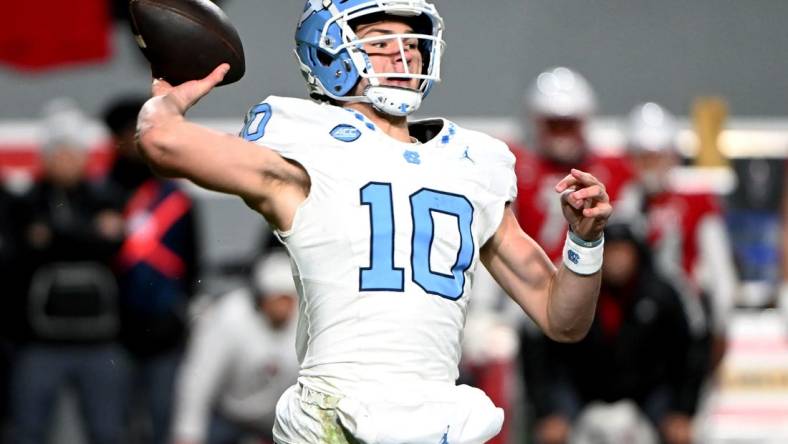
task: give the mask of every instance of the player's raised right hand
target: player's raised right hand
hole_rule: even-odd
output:
[[[150,135],[152,129],[163,126],[170,121],[182,119],[185,112],[207,94],[220,82],[229,70],[229,65],[225,63],[218,66],[209,75],[202,79],[185,82],[177,86],[173,86],[163,79],[154,79],[151,88],[153,97],[146,102],[140,111],[137,126],[137,134],[138,144],[143,148],[151,144]]]
[[[174,111],[182,115],[223,80],[230,68],[229,64],[223,63],[214,69],[209,75],[202,79],[189,81],[174,87],[166,81],[162,79],[154,79],[152,86],[152,95],[155,97],[162,97],[164,102],[169,106],[174,107]]]

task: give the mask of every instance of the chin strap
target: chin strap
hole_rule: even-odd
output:
[[[420,107],[422,100],[422,92],[409,89],[386,86],[370,86],[364,91],[364,95],[377,110],[389,115],[401,117],[407,116],[414,112]]]

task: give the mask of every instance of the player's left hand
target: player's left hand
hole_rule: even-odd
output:
[[[588,241],[592,241],[600,238],[606,223],[612,212],[612,207],[604,185],[597,178],[590,174],[577,169],[572,169],[569,175],[563,178],[555,187],[556,192],[561,193],[561,203],[563,213],[573,232],[581,238]]]

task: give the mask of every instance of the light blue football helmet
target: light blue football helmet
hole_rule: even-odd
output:
[[[417,110],[422,100],[429,92],[434,83],[440,81],[441,58],[445,45],[442,36],[444,28],[443,22],[434,5],[422,0],[308,0],[296,31],[296,56],[313,98],[320,100],[332,99],[336,101],[370,103],[381,112],[396,116],[406,116]],[[390,40],[397,42],[404,58],[404,39],[418,39],[423,61],[423,72],[411,72],[387,73],[376,73],[362,45],[371,41]],[[405,19],[413,27],[413,34],[389,34],[362,39],[358,38],[351,25],[382,14]],[[419,90],[390,86],[381,86],[381,78],[421,79]],[[369,85],[360,96],[349,95],[362,77],[368,79]]]

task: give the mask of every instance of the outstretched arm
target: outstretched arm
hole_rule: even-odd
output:
[[[564,262],[556,269],[540,246],[521,229],[511,209],[507,205],[502,222],[495,234],[482,248],[481,259],[498,283],[534,320],[551,339],[563,342],[578,341],[585,336],[593,320],[602,274],[597,270],[589,274],[580,274],[570,269]],[[604,186],[590,174],[577,170],[573,171],[556,186],[556,191],[560,193],[565,216],[574,234],[583,239],[590,241],[601,239],[603,228],[612,210]]]
[[[154,80],[152,87],[153,97],[143,106],[138,119],[138,147],[142,155],[154,170],[163,176],[186,178],[207,189],[240,196],[249,206],[261,213],[274,225],[285,230],[290,227],[295,210],[308,194],[310,185],[309,176],[301,167],[284,159],[272,150],[254,144],[232,135],[221,133],[185,120],[184,113],[219,83],[229,69],[229,65],[223,63],[204,79],[187,82],[175,87],[162,80]]]

